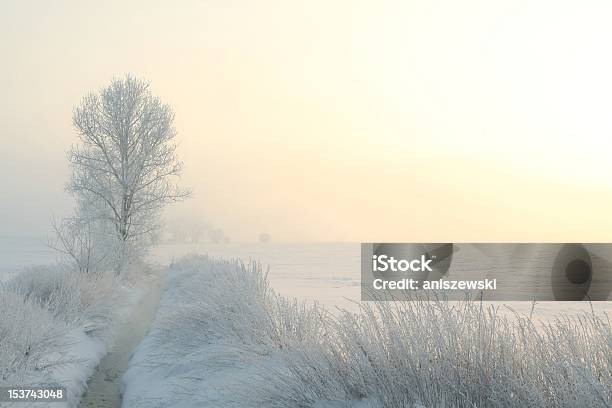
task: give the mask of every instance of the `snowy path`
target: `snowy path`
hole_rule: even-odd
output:
[[[113,347],[110,351],[101,361],[88,383],[88,388],[80,403],[80,407],[87,408],[121,408],[121,378],[128,366],[128,362],[131,354],[145,336],[154,317],[160,297],[160,286],[159,277],[155,275],[148,275],[151,280],[149,291],[143,296],[135,307],[132,314],[121,327]]]

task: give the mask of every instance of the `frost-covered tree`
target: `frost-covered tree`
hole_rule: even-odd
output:
[[[129,76],[113,80],[110,85],[99,92],[87,95],[74,110],[73,123],[81,142],[72,148],[69,155],[72,171],[72,176],[67,189],[76,196],[80,208],[85,208],[87,216],[110,225],[123,249],[149,241],[157,226],[160,210],[168,203],[181,200],[189,195],[188,191],[179,188],[175,181],[182,171],[182,163],[177,159],[175,138],[174,115],[169,105],[163,103],[151,93],[149,83]]]

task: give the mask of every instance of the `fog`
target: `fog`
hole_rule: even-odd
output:
[[[0,97],[1,167],[0,235],[45,234],[51,217],[67,214],[73,202],[63,190],[69,171],[65,153],[77,139],[71,124],[72,109],[86,93],[106,86],[113,77],[131,73],[151,81],[153,92],[175,108],[180,157],[186,165],[182,184],[192,187],[193,198],[170,209],[168,219],[193,219],[222,228],[235,241],[254,241],[264,231],[277,241],[609,241],[612,224],[612,165],[609,158],[612,132],[612,57],[607,50],[612,37],[612,5],[592,0],[573,6],[552,1],[524,2],[335,2],[317,1],[301,3],[268,0],[255,2],[211,1],[102,3],[9,1],[0,5],[1,91]]]

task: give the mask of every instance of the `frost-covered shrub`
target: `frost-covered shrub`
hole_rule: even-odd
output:
[[[270,289],[266,276],[258,263],[245,264],[237,260],[230,261],[216,260],[201,256],[184,259],[172,266],[173,276],[166,284],[165,301],[174,303],[166,315],[160,317],[159,334],[164,340],[164,345],[175,352],[192,353],[204,344],[208,344],[222,338],[226,347],[253,352],[259,354],[267,354],[286,347],[290,344],[303,341],[306,336],[315,337],[322,328],[322,312],[319,307],[281,298]]]
[[[80,361],[80,356],[84,349],[91,360],[111,338],[117,303],[117,282],[113,273],[84,274],[59,267],[40,267],[25,271],[0,285],[0,386],[45,383],[68,380],[72,384],[69,390],[73,403],[78,401],[78,396],[84,385],[84,379],[74,382],[73,374],[77,371],[74,367],[83,364],[90,368],[92,361]],[[74,368],[66,371],[68,365]]]
[[[94,335],[107,331],[117,300],[116,291],[117,281],[111,272],[84,274],[58,267],[36,267],[23,272],[5,284],[5,289],[20,294],[29,301],[38,305],[71,328],[79,327],[84,329],[87,334]]]
[[[191,257],[171,266],[162,301],[163,316],[158,316],[153,334],[155,347],[147,356],[152,365],[167,364],[166,376],[172,376],[179,372],[188,372],[190,378],[208,378],[217,368],[210,362],[253,368],[254,363],[261,366],[241,384],[234,384],[223,396],[226,406],[280,408],[327,408],[354,407],[367,408],[440,407],[607,407],[612,405],[612,330],[607,316],[588,314],[573,318],[562,318],[541,324],[522,316],[499,311],[502,306],[486,306],[478,301],[449,302],[439,299],[412,297],[392,302],[363,302],[359,313],[343,312],[332,316],[320,308],[281,297],[270,289],[266,276],[256,264],[214,260],[204,257]],[[204,392],[195,386],[181,395],[196,398]]]
[[[59,362],[51,357],[61,349],[62,338],[66,331],[66,326],[54,318],[53,314],[21,294],[5,290],[0,292],[0,309],[2,313],[0,317],[0,384],[10,385],[7,382],[12,381],[11,385],[19,384],[23,381],[32,377],[43,378]]]
[[[122,275],[137,264],[141,263],[150,242],[146,240],[122,240],[113,225],[108,222],[109,215],[102,216],[94,210],[101,204],[106,205],[98,200],[89,202],[79,200],[73,216],[52,224],[54,233],[49,239],[48,245],[59,253],[62,265],[66,268],[88,274],[109,271],[114,271],[117,275]]]
[[[361,313],[345,313],[329,321],[326,339],[285,353],[285,368],[268,373],[259,394],[259,403],[267,407],[311,407],[320,402],[362,401],[373,407],[465,407],[608,407],[612,401],[612,382],[610,362],[612,347],[612,331],[608,318],[590,315],[559,319],[541,326],[526,317],[500,315],[498,307],[485,307],[477,301],[452,303],[441,300],[427,301],[413,297],[404,301],[362,303]]]

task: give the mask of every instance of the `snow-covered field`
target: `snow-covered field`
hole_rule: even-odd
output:
[[[231,259],[254,260],[260,262],[264,268],[269,267],[269,281],[274,290],[283,295],[309,301],[316,301],[331,310],[342,308],[355,311],[359,308],[356,302],[360,300],[360,243],[246,243],[214,244],[202,243],[182,245],[161,245],[152,251],[151,258],[157,262],[167,264],[186,255],[197,254],[207,254],[212,257],[223,259]],[[533,310],[533,318],[546,321],[562,315],[572,315],[593,309],[599,313],[603,312],[612,313],[612,302],[595,302],[591,305],[586,302],[541,302],[536,304]],[[529,302],[503,302],[520,313],[530,314],[533,305]]]
[[[152,263],[169,264],[187,254],[206,254],[219,259],[260,260],[265,271],[269,265],[268,282],[250,278],[232,262],[183,261],[169,268],[159,314],[150,333],[137,350],[124,379],[127,385],[124,403],[125,407],[200,407],[206,402],[213,406],[265,406],[292,407],[305,398],[316,408],[380,406],[380,396],[371,397],[371,388],[361,397],[365,372],[354,373],[363,368],[359,359],[350,363],[333,358],[334,353],[346,354],[344,350],[322,347],[319,338],[332,339],[347,331],[321,326],[331,317],[346,316],[337,308],[359,311],[359,244],[333,243],[162,245],[152,250],[149,259]],[[73,404],[83,392],[88,378],[111,344],[113,322],[119,322],[140,295],[138,287],[110,282],[89,282],[49,269],[23,273],[27,266],[49,264],[55,261],[56,253],[44,246],[42,238],[0,238],[0,282],[4,281],[0,309],[13,311],[0,319],[1,328],[11,336],[11,348],[4,347],[0,361],[25,355],[14,368],[3,367],[0,386],[47,381],[61,381],[69,386]],[[588,303],[544,302],[534,306],[534,319],[552,323],[554,318],[592,311]],[[594,351],[610,350],[609,326],[599,345],[590,346]],[[597,314],[612,311],[612,302],[600,302],[592,305]],[[529,314],[532,304],[515,302],[510,305],[520,313]],[[349,405],[335,401],[347,397],[351,387],[356,387],[357,395]],[[342,341],[349,347],[358,347],[351,341],[364,335],[356,331]],[[330,380],[334,370],[356,384]],[[51,302],[39,292],[46,287],[59,304]],[[335,364],[327,365],[315,356],[326,355]],[[312,305],[314,301],[331,311],[330,316]],[[235,280],[219,279],[228,269]],[[92,318],[98,319],[96,332],[89,329]],[[31,297],[23,287],[33,287],[38,293]],[[76,299],[63,297],[68,292],[83,295]],[[302,352],[307,341],[314,355]],[[43,280],[43,276],[60,276],[55,281]],[[74,309],[85,300],[91,307]],[[310,378],[330,385],[309,383]],[[277,405],[271,404],[270,397],[279,400]],[[558,355],[557,360],[564,361],[568,356]],[[555,370],[575,370],[554,366]],[[500,314],[510,315],[503,307]],[[294,297],[305,304],[294,303]],[[64,284],[73,289],[62,290]],[[540,356],[546,364],[554,364]]]
[[[0,282],[9,278],[27,267],[54,264],[58,259],[58,253],[45,245],[45,238],[41,236],[4,236],[0,235]]]
[[[152,249],[149,258],[152,262],[166,265],[173,260],[192,254],[207,254],[213,257],[225,259],[257,260],[265,268],[270,267],[268,276],[272,287],[282,295],[310,301],[316,301],[330,309],[338,307],[354,310],[358,309],[354,302],[360,299],[360,247],[358,243],[242,243],[216,244],[202,243],[200,244],[164,244]],[[44,239],[40,237],[0,237],[0,281],[16,271],[33,264],[44,265],[53,262],[57,256],[55,252],[44,245]],[[591,305],[584,302],[541,302],[536,305],[533,312],[534,317],[544,320],[548,320],[560,315],[574,314],[590,309]],[[520,313],[530,313],[532,305],[528,302],[505,302]],[[592,306],[596,311],[612,313],[612,302],[595,302]]]
[[[159,311],[150,332],[135,353],[125,376],[124,407],[179,407],[354,408],[466,406],[525,407],[607,407],[612,402],[610,368],[612,333],[608,320],[585,314],[578,320],[564,319],[536,328],[536,323],[526,318],[507,319],[494,308],[484,308],[477,302],[451,305],[447,302],[377,302],[366,305],[357,313],[328,314],[323,309],[277,295],[256,266],[192,256],[173,264],[166,274]]]

